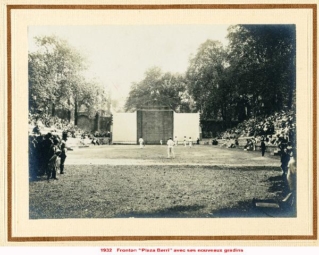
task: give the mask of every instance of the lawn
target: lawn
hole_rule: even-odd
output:
[[[80,149],[76,149],[68,154],[67,163],[65,168],[66,174],[62,175],[58,174],[59,180],[47,182],[43,176],[36,181],[30,181],[29,189],[30,219],[92,218],[123,218],[134,217],[159,218],[168,217],[172,218],[181,217],[189,218],[218,217],[291,217],[296,215],[292,210],[284,211],[277,209],[260,209],[253,206],[253,198],[279,201],[286,195],[285,184],[280,177],[279,158],[270,156],[262,157],[259,152],[246,152],[235,149],[230,149],[208,146],[196,146],[190,149],[181,146],[175,147],[176,159],[166,159],[166,146],[150,146],[140,149],[136,146],[116,145],[118,146],[99,146]]]

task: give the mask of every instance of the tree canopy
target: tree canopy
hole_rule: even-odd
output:
[[[36,45],[38,46],[37,51],[28,53],[28,61],[29,73],[28,77],[29,83],[29,103],[31,111],[38,112],[48,113],[54,116],[57,108],[71,112],[73,110],[76,117],[79,106],[84,105],[88,108],[91,115],[94,115],[97,110],[101,108],[106,99],[106,95],[103,87],[95,81],[89,81],[84,77],[83,72],[87,67],[85,57],[77,50],[67,43],[69,42],[54,36],[35,37]]]
[[[166,73],[162,73],[161,69],[157,67],[154,67],[147,70],[145,74],[145,78],[141,81],[137,83],[133,83],[127,100],[125,106],[125,111],[133,111],[143,107],[150,102],[156,102],[167,105],[171,109],[177,112],[187,112],[192,110],[190,102],[190,98],[187,92],[187,89],[184,77],[180,75],[176,74]]]
[[[194,99],[196,103],[196,109],[202,113],[202,118],[216,118],[221,114],[220,107],[224,102],[224,98],[226,94],[224,90],[226,85],[225,80],[225,70],[227,66],[225,61],[226,57],[224,47],[220,42],[208,40],[199,47],[196,55],[190,59],[190,63],[186,75],[189,93]]]
[[[199,111],[202,119],[220,120],[226,122],[235,121],[242,121],[249,117],[264,114],[270,114],[276,111],[293,108],[295,103],[296,47],[295,25],[235,25],[229,27],[228,32],[229,45],[225,47],[221,42],[209,40],[200,45],[195,55],[190,59],[187,71],[181,75],[163,74],[160,69],[154,68],[147,71],[143,80],[133,84],[128,98],[126,102],[126,110],[134,110],[140,107],[145,101],[158,100],[167,103],[173,110],[182,112]]]
[[[293,106],[293,95],[295,90],[296,54],[296,37],[294,25],[241,25],[237,26],[231,26],[228,31],[229,44],[227,58],[229,64],[231,69],[230,73],[234,88],[237,92],[237,96],[248,97],[254,114],[267,114],[286,108],[291,109]]]

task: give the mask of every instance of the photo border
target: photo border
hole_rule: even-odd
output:
[[[6,5],[7,13],[7,85],[7,165],[7,242],[46,242],[51,241],[55,242],[62,241],[147,241],[154,240],[158,241],[162,240],[181,241],[190,240],[194,241],[203,240],[290,240],[317,240],[318,236],[318,232],[317,219],[318,215],[317,192],[317,150],[316,146],[317,142],[317,51],[317,4],[171,4],[173,5],[166,4],[162,5],[158,4],[142,5],[133,4],[128,5],[55,5],[48,4],[48,5]],[[12,106],[12,51],[11,10],[30,9],[72,10],[167,10],[176,9],[180,10],[203,9],[311,9],[313,16],[312,22],[313,28],[312,34],[313,38],[313,46],[312,51],[313,61],[312,65],[313,71],[313,75],[312,79],[313,85],[312,97],[313,103],[313,111],[312,115],[313,121],[313,142],[312,146],[313,154],[313,199],[312,203],[313,207],[312,231],[312,235],[275,235],[269,236],[265,235],[223,236],[72,236],[32,237],[14,237],[12,234],[12,213],[13,215],[12,206],[12,180]]]

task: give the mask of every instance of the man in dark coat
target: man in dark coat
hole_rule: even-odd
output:
[[[65,132],[63,132],[62,137],[61,145],[60,149],[61,147],[60,162],[60,174],[64,174],[64,165],[67,155],[67,149],[66,145],[67,137],[67,133]]]
[[[264,140],[261,141],[261,146],[262,156],[264,156],[266,150],[266,146]]]
[[[52,179],[58,180],[57,176],[56,178],[57,162],[57,157],[60,156],[61,152],[61,151],[58,146],[59,142],[59,140],[58,139],[54,139],[53,144],[50,149],[49,152],[49,157],[47,175],[47,180],[49,181],[50,177]]]

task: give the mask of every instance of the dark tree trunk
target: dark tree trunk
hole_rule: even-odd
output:
[[[75,101],[74,116],[74,125],[77,125],[78,111],[78,103],[76,99]]]
[[[294,76],[290,84],[288,94],[288,109],[292,109],[295,102],[295,90],[296,92],[295,85],[295,73]]]
[[[55,105],[56,104],[52,103],[51,115],[54,116],[55,116]]]
[[[95,118],[95,126],[94,131],[99,131],[100,129],[100,124],[99,126],[100,122],[100,118],[99,113],[96,113]]]
[[[71,122],[71,102],[69,98],[68,100],[68,107],[69,105],[68,114],[68,121]]]

